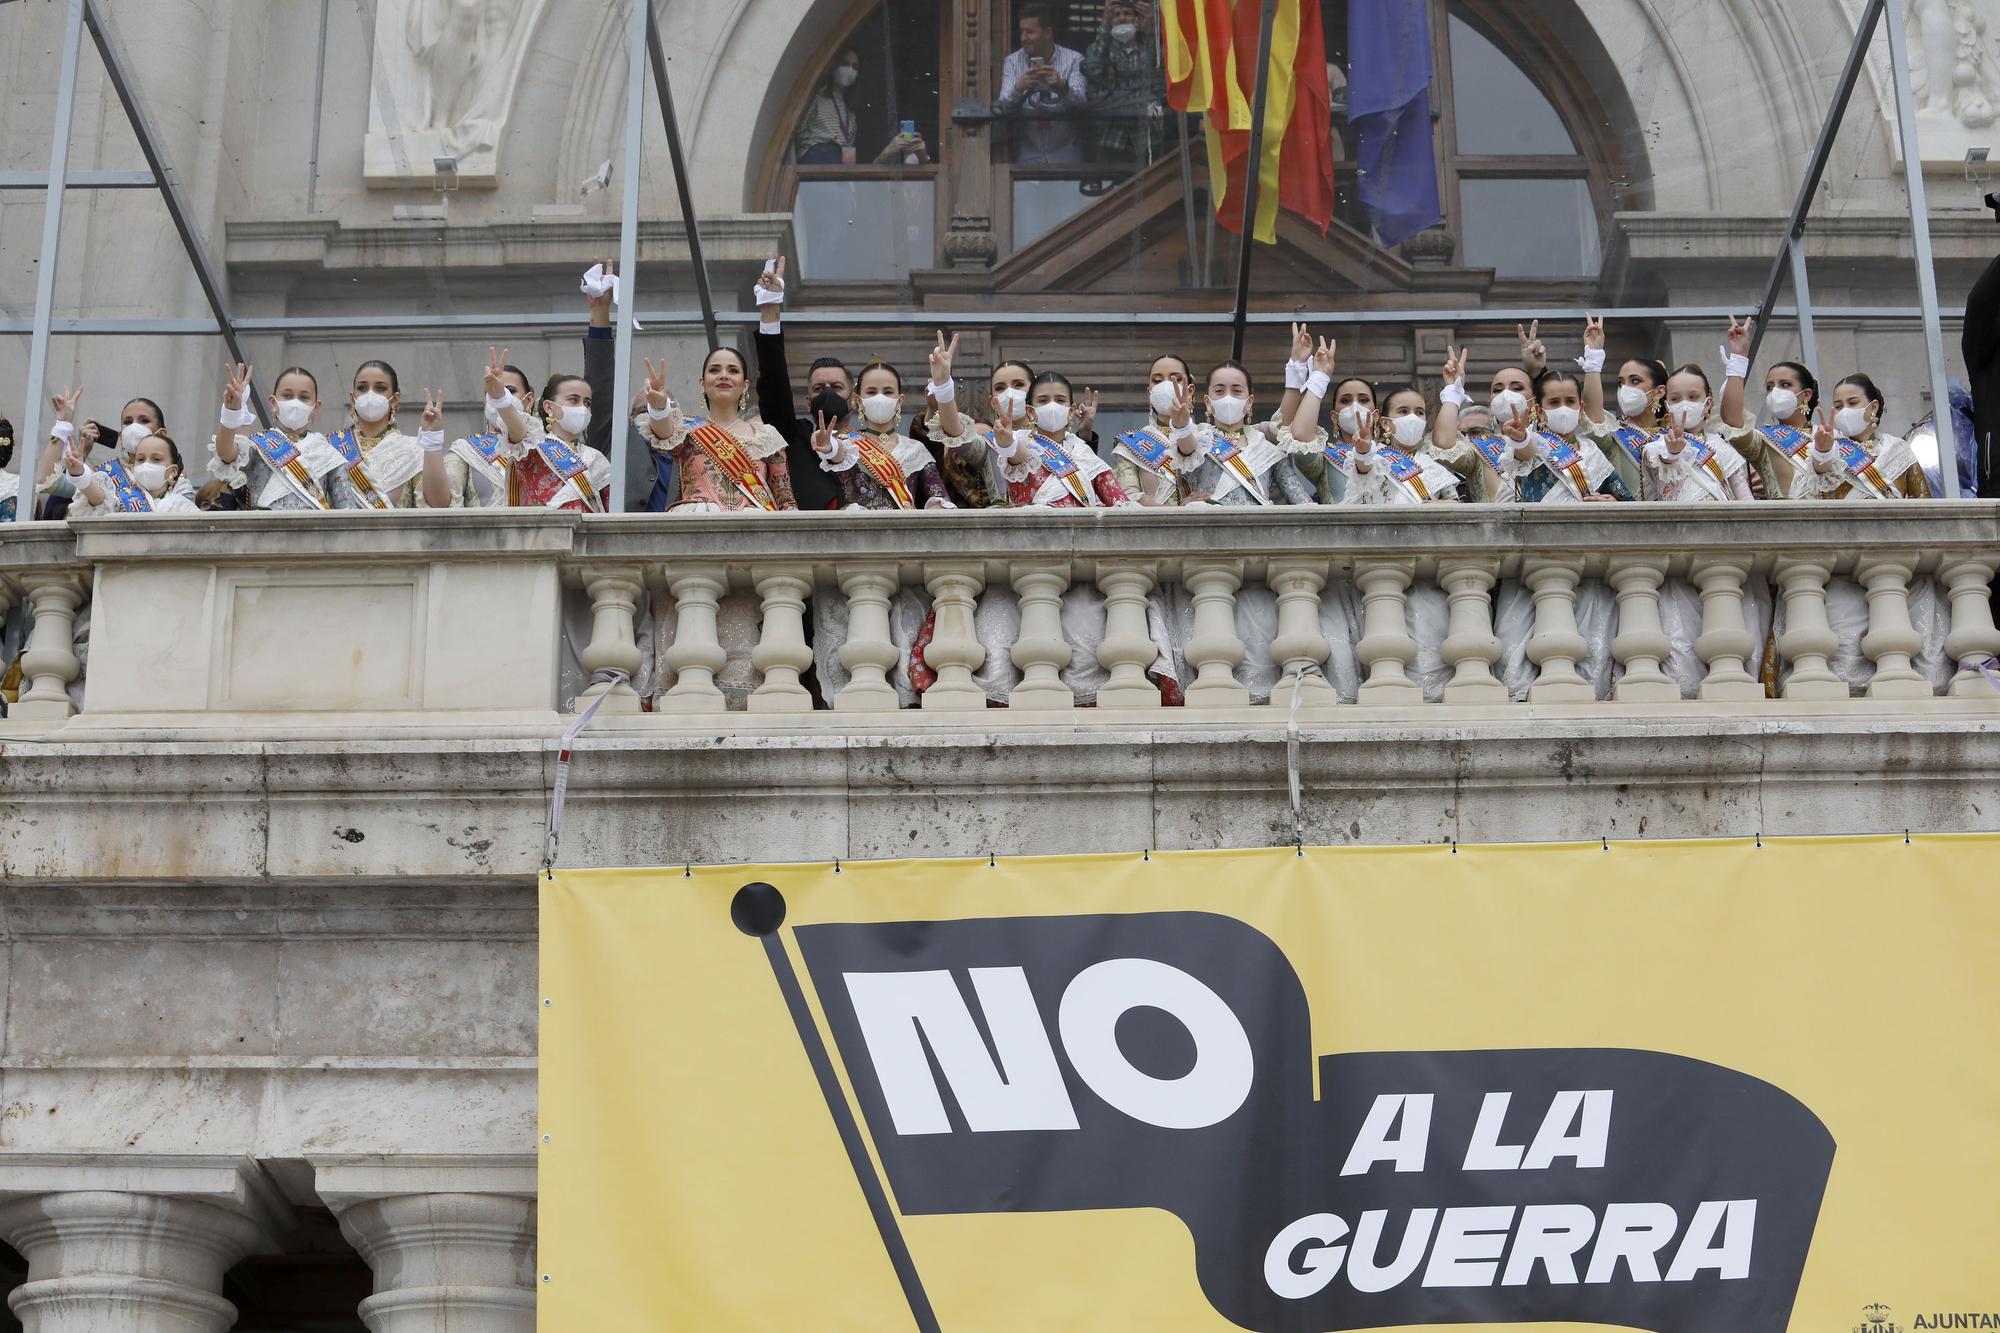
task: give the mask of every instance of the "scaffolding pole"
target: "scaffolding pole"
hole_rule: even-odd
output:
[[[625,494],[630,440],[631,366],[637,293],[637,239],[646,77],[646,32],[650,17],[649,0],[631,0],[628,40],[628,63],[619,261],[620,287],[616,313],[615,373],[612,403],[593,405],[593,410],[613,413],[613,427],[609,436],[614,501],[628,506],[634,498]]]

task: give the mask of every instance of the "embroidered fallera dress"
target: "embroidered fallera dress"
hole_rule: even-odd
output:
[[[676,496],[668,511],[699,505],[729,512],[765,508],[745,486],[763,492],[773,509],[796,509],[782,436],[768,423],[739,420],[726,426],[682,414],[677,404],[659,424],[665,438],[653,435],[645,412],[634,417],[634,425],[651,440],[654,451],[669,454],[675,462]],[[728,459],[740,449],[743,482],[731,477]],[[703,427],[712,427],[727,439],[709,435]]]
[[[840,487],[844,507],[882,510],[927,507],[936,502],[954,507],[938,463],[923,444],[899,433],[879,434],[864,431],[835,436],[835,454],[819,459],[822,469],[834,475]],[[900,492],[895,484],[900,477]]]

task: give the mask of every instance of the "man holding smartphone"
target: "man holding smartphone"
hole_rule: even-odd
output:
[[[1036,3],[1022,9],[1018,23],[1020,45],[1003,63],[1001,90],[994,109],[999,113],[1024,119],[1016,134],[1016,164],[1072,164],[1083,160],[1077,123],[1068,117],[1087,105],[1087,92],[1080,52],[1056,44],[1056,12],[1048,5]]]

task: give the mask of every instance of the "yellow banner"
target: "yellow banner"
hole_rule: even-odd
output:
[[[541,892],[540,1328],[547,1330],[1050,1330],[1651,1329],[1664,1333],[1835,1333],[2000,1326],[2000,985],[1990,958],[2000,934],[2000,836],[1363,848],[557,872]]]

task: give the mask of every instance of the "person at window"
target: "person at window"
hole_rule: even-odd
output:
[[[901,375],[891,364],[877,360],[865,365],[859,375],[856,411],[865,425],[862,430],[838,433],[829,417],[817,416],[812,443],[822,469],[836,476],[849,509],[954,509],[937,462],[923,444],[900,433],[903,403]],[[941,332],[930,358],[932,384],[951,385],[951,361],[956,352],[956,334],[948,346]],[[949,432],[956,434],[959,429],[954,393],[948,388],[939,411]]]
[[[271,430],[259,430],[255,413],[247,405],[252,368],[244,363],[229,367],[219,418],[220,428],[210,442],[209,472],[235,488],[246,490],[252,510],[317,510],[362,507],[340,456],[311,424],[320,406],[316,377],[300,366],[282,370],[266,399],[278,424]]]
[[[1157,27],[1151,0],[1106,0],[1100,28],[1082,59],[1082,72],[1092,112],[1102,117],[1095,130],[1100,161],[1149,163],[1165,151],[1168,123],[1164,113],[1165,85]]]
[[[1667,379],[1664,400],[1666,430],[1649,435],[1642,443],[1639,456],[1646,471],[1646,493],[1653,498],[1676,502],[1754,501],[1749,463],[1729,442],[1716,414],[1715,399],[1706,372],[1692,362],[1679,368]]]
[[[847,49],[811,98],[793,141],[796,160],[803,165],[853,164],[857,162],[857,116],[848,99],[848,92],[858,82],[861,72],[861,58],[858,50]],[[919,163],[930,161],[927,144],[915,131],[898,131],[872,159],[877,165],[908,161],[913,155]]]
[[[1170,411],[1170,427],[1185,491],[1184,507],[1296,505],[1315,503],[1317,495],[1287,450],[1272,442],[1263,428],[1250,424],[1254,398],[1254,383],[1248,370],[1232,359],[1213,366],[1206,378],[1206,422],[1199,426],[1192,424],[1192,386],[1182,386]]]
[[[1518,389],[1513,377],[1522,373],[1518,367],[1507,367],[1494,378],[1497,387],[1505,374],[1505,388],[1496,388],[1491,410],[1502,445],[1487,457],[1496,474],[1491,497],[1498,502],[1567,503],[1582,501],[1631,501],[1633,497],[1611,462],[1592,440],[1580,433],[1582,418],[1582,385],[1579,373],[1553,366],[1545,369],[1532,385],[1533,399]]]
[[[1010,362],[996,368],[991,384],[995,426],[980,433],[996,459],[1007,506],[1062,508],[1129,506],[1136,504],[1118,484],[1111,470],[1073,429],[1077,415],[1070,380],[1051,370],[1022,383],[1032,372],[1024,363]]]
[[[1858,371],[1838,382],[1831,393],[1830,409],[1822,407],[1809,452],[1795,474],[1790,499],[1930,499],[1928,483],[1913,452],[1902,438],[1879,431],[1886,402],[1870,376]]]
[[[1299,471],[1315,484],[1321,504],[1343,504],[1352,472],[1347,462],[1356,451],[1372,448],[1379,416],[1374,388],[1366,379],[1351,376],[1330,385],[1328,375],[1317,370],[1322,358],[1316,350],[1309,361],[1303,390],[1288,426],[1289,447],[1298,457]],[[1333,402],[1333,429],[1331,436],[1319,426],[1321,407],[1331,387]],[[1335,341],[1320,339],[1325,361],[1330,372]]]
[[[801,417],[794,410],[781,317],[786,288],[786,259],[780,257],[767,261],[752,294],[760,315],[754,346],[758,362],[757,399],[762,418],[787,444],[787,467],[799,509],[820,510],[839,507],[842,495],[834,479],[821,468],[811,443],[816,417],[826,416],[836,432],[848,431],[853,381],[846,365],[837,357],[820,357],[810,364],[807,383],[807,416]]]
[[[113,514],[199,512],[194,500],[175,489],[185,470],[177,445],[164,434],[148,433],[134,444],[128,460],[123,450],[94,471],[88,468],[82,450],[74,443],[64,452],[64,469],[76,496],[69,510],[69,517],[89,517]]]
[[[488,367],[482,432],[453,441],[447,450],[430,447],[438,440],[426,439],[418,499],[420,508],[503,508],[519,502],[517,465],[527,450],[525,435],[539,429],[538,404],[525,371],[489,349],[490,356],[500,364]],[[520,437],[510,438],[508,425],[501,415],[501,406],[510,399],[519,409]]]
[[[1112,464],[1115,478],[1122,489],[1145,507],[1172,507],[1180,505],[1187,494],[1180,471],[1182,462],[1174,448],[1171,417],[1191,384],[1191,371],[1184,357],[1171,353],[1158,356],[1149,367],[1148,388],[1149,419],[1144,426],[1118,436],[1112,447]]]
[[[1774,364],[1766,372],[1764,411],[1754,417],[1743,412],[1740,404],[1735,406],[1735,420],[1731,420],[1732,407],[1725,394],[1723,415],[1729,440],[1752,463],[1754,483],[1761,474],[1764,495],[1790,498],[1799,468],[1806,463],[1814,428],[1814,412],[1820,401],[1820,387],[1814,374],[1799,362],[1787,361]]]
[[[1435,411],[1428,414],[1427,433],[1419,449],[1421,456],[1435,462],[1454,475],[1458,483],[1457,499],[1465,503],[1487,500],[1486,483],[1487,472],[1469,436],[1474,433],[1485,433],[1490,424],[1487,410],[1481,405],[1468,404],[1458,412],[1459,429],[1449,448],[1440,444],[1435,427],[1442,417],[1444,405],[1441,401]],[[1454,351],[1449,348],[1440,373],[1440,383],[1449,386],[1462,379],[1466,350],[1461,348]],[[1471,430],[1472,419],[1476,419],[1482,429],[1477,432]]]
[[[418,439],[398,430],[395,416],[401,403],[399,377],[389,362],[370,359],[357,368],[349,396],[354,450],[359,462],[347,468],[348,479],[369,508],[415,508],[421,483],[424,450]],[[332,442],[344,456],[343,442]],[[443,448],[441,433],[436,443]]]
[[[138,443],[149,435],[165,431],[164,412],[154,400],[144,397],[129,399],[121,411],[119,428],[115,435],[94,421],[86,422],[77,432],[86,463],[93,446],[100,444],[115,449],[117,457],[129,466],[135,461],[134,452]],[[47,504],[58,505],[56,509],[45,513],[45,517],[58,517],[74,494],[65,471],[56,466],[64,451],[59,447],[43,451],[38,462],[38,488],[48,496]],[[173,490],[192,501],[195,494],[191,482],[183,475],[176,477]]]
[[[1397,386],[1379,393],[1365,380],[1351,376],[1334,387],[1336,433],[1309,462],[1317,473],[1320,502],[1332,504],[1403,504],[1455,499],[1461,494],[1455,475],[1421,453],[1429,427],[1424,396],[1412,386]],[[1312,357],[1311,369],[1293,421],[1292,434],[1297,439],[1316,429],[1320,406],[1327,394],[1335,361],[1335,341],[1322,338]]]
[[[1585,369],[1585,432],[1614,462],[1630,490],[1641,499],[1658,499],[1651,470],[1644,460],[1645,447],[1659,436],[1665,424],[1664,413],[1669,375],[1664,363],[1656,359],[1636,357],[1623,360],[1617,374],[1616,413],[1606,412],[1600,360],[1596,371]],[[1586,328],[1586,360],[1592,359],[1592,351],[1601,352],[1604,338],[1602,320],[1593,320]]]
[[[668,512],[717,512],[793,510],[797,508],[786,459],[786,442],[769,423],[744,420],[749,398],[747,366],[738,350],[722,345],[711,349],[703,361],[700,386],[707,417],[685,417],[666,391],[666,361],[646,358],[645,411],[635,423],[652,437],[654,450],[674,455],[678,489]]]
[[[997,113],[1023,119],[1016,135],[1015,162],[1022,164],[1072,164],[1083,160],[1077,123],[1068,117],[1088,103],[1088,87],[1079,52],[1056,43],[1056,10],[1046,4],[1031,4],[1022,10],[1018,22],[1020,46],[1003,61],[1001,88],[995,107]]]
[[[612,503],[612,471],[605,453],[582,442],[590,424],[594,399],[590,382],[582,375],[560,371],[551,376],[538,399],[528,392],[525,374],[507,363],[507,349],[490,348],[483,382],[486,418],[498,439],[465,442],[474,445],[491,443],[496,459],[505,459],[505,467],[496,467],[498,482],[475,469],[465,484],[474,488],[487,487],[478,507],[543,507],[579,512],[608,513]],[[445,507],[432,498],[436,466],[445,465],[441,429],[426,441],[426,498],[433,507]],[[494,498],[504,488],[505,500]]]

